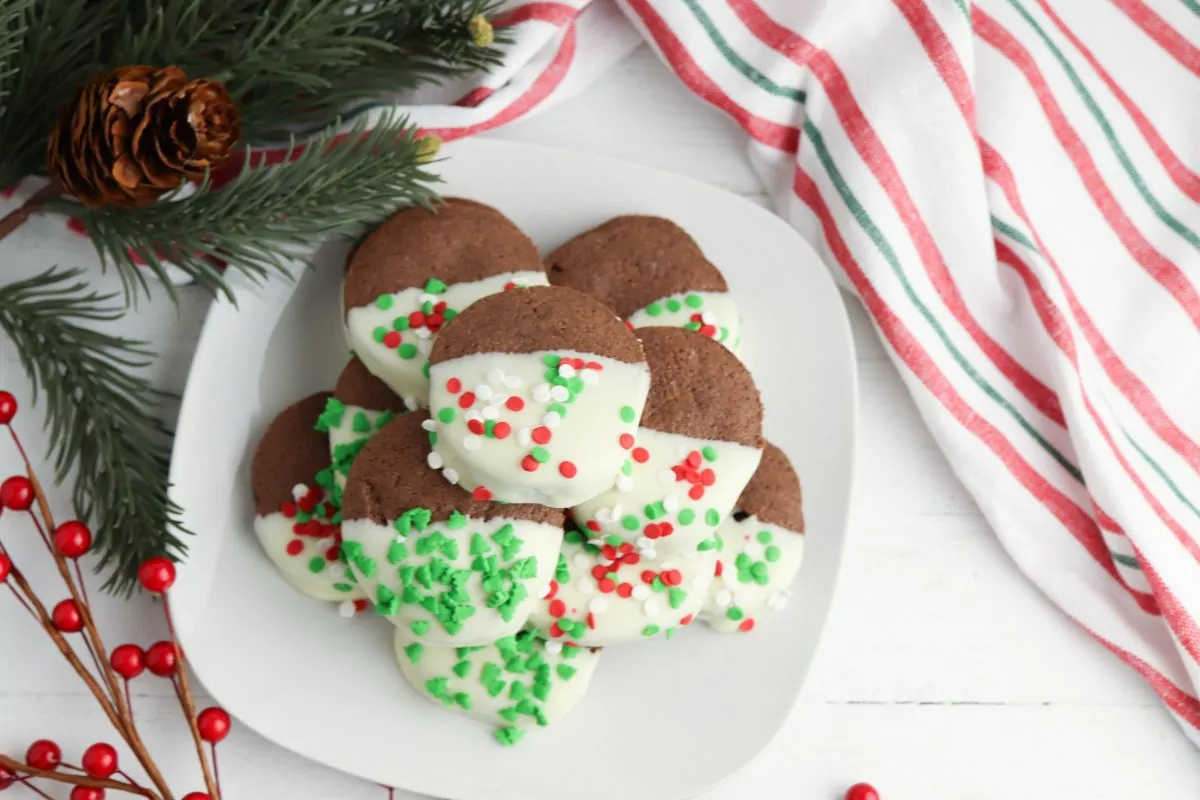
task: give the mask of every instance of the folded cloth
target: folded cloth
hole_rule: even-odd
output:
[[[1193,0],[980,0],[578,0],[517,4],[497,20],[517,37],[507,65],[452,103],[434,92],[409,109],[420,124],[449,140],[500,126],[579,90],[644,37],[688,88],[735,119],[748,134],[751,159],[780,213],[817,247],[832,270],[864,303],[933,435],[1016,563],[1051,600],[1153,687],[1192,740],[1200,745],[1200,629],[1200,444],[1200,175],[1200,4]]]

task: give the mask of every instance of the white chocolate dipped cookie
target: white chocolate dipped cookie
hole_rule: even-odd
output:
[[[567,528],[563,547],[549,590],[540,600],[530,618],[530,626],[549,641],[565,641],[587,646],[607,646],[637,641],[663,633],[669,639],[677,628],[691,623],[701,610],[714,576],[716,557],[715,550],[700,551],[695,549],[669,557],[643,557],[628,543],[614,536],[612,542],[602,544],[590,540],[577,529]]]
[[[251,479],[256,510],[254,530],[265,552],[287,582],[297,590],[316,599],[329,601],[361,599],[362,594],[341,557],[341,512],[335,500],[335,487],[326,437],[314,427],[330,395],[322,392],[311,395],[287,408],[271,422],[256,448],[251,467]]]
[[[552,284],[578,289],[598,297],[635,328],[660,326],[686,328],[719,342],[736,354],[740,353],[742,320],[722,274],[704,255],[690,235],[672,221],[652,216],[619,216],[571,239],[545,258],[546,275]]]
[[[363,239],[351,255],[343,283],[343,312],[348,343],[368,369],[401,396],[409,409],[428,405],[428,355],[443,325],[480,298],[518,286],[547,284],[536,246],[521,230],[495,209],[473,201],[450,198],[433,210],[415,207],[399,211]]]
[[[729,513],[758,466],[761,456],[762,405],[751,374],[732,354],[712,341],[689,331],[666,327],[639,330],[652,374],[651,389],[638,431],[622,440],[628,456],[612,485],[573,508],[574,517],[591,538],[603,539],[612,535],[633,544],[639,553],[664,556],[712,546],[714,532]]]
[[[422,644],[461,646],[485,644],[520,631],[549,582],[561,547],[563,511],[529,504],[505,504],[476,500],[428,467],[427,414],[418,412],[396,418],[367,442],[352,465],[344,494],[342,553],[377,611]]]
[[[338,503],[351,466],[358,453],[372,435],[398,415],[408,410],[400,397],[378,378],[371,374],[357,357],[352,357],[340,374],[333,393],[317,423],[317,429],[328,434],[334,478],[337,485]]]
[[[547,726],[560,720],[576,707],[585,694],[599,659],[599,653],[588,648],[541,640],[532,631],[522,631],[482,646],[447,647],[423,645],[401,628],[395,634],[396,657],[403,675],[412,687],[435,702],[496,726],[495,737],[503,746],[517,743],[530,728]]]
[[[719,529],[717,536],[717,571],[700,618],[716,630],[727,632],[754,630],[764,612],[783,609],[791,595],[791,587],[800,568],[804,552],[804,523],[800,482],[786,455],[774,445],[768,443],[758,470],[738,501],[736,510]]]
[[[569,507],[611,487],[627,457],[625,442],[635,433],[651,379],[641,344],[633,333],[598,301],[579,292],[559,287],[535,287],[516,290],[482,299],[449,324],[432,351],[430,402],[434,428],[430,437],[435,454],[431,465],[441,469],[446,479],[472,491],[475,499]]]

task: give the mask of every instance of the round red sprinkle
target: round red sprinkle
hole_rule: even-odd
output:
[[[632,451],[631,456],[634,461],[640,463],[645,463],[649,458],[649,453],[645,448],[639,447],[635,447]]]
[[[340,545],[334,544],[327,549],[324,555],[325,555],[326,560],[332,563],[338,560],[340,552]]]
[[[598,589],[603,593],[611,593],[618,588],[612,579],[606,577],[598,581]]]
[[[448,306],[447,301],[440,301],[435,304],[433,308],[434,312],[440,314],[445,311]]]
[[[435,313],[428,316],[426,320],[426,326],[433,332],[437,332],[445,321],[441,313]]]
[[[660,537],[670,536],[674,531],[673,525],[669,522],[661,522],[659,525],[659,531]]]
[[[746,618],[740,623],[738,627],[740,631],[744,632],[748,632],[752,630],[755,626],[755,622],[753,618]]]
[[[663,573],[663,581],[669,586],[679,586],[682,582],[682,577],[681,572],[677,569],[671,569]]]
[[[706,324],[701,327],[699,332],[704,335],[710,337],[716,336],[717,332],[717,328],[710,324]]]
[[[562,599],[556,599],[551,600],[548,610],[550,615],[556,618],[560,618],[564,616],[566,612],[566,606]]]
[[[564,636],[564,632],[559,625],[558,622],[554,622],[549,629],[549,632],[552,637],[557,638]]]
[[[611,561],[617,558],[618,554],[616,548],[608,544],[604,544],[601,549],[602,555],[607,559]]]
[[[461,390],[462,386],[460,379],[453,377],[446,382],[446,390],[453,394],[457,394]]]
[[[617,588],[617,594],[622,598],[628,598],[631,596],[633,587],[628,583],[622,583]]]
[[[865,783],[858,783],[851,787],[845,794],[845,800],[880,800],[880,796],[877,790],[869,784]]]
[[[506,291],[516,288],[517,284],[511,281],[505,283],[503,290]]]
[[[291,501],[286,501],[281,505],[280,510],[283,515],[287,518],[295,518],[297,511],[297,505]]]
[[[483,502],[490,501],[493,495],[490,490],[483,486],[478,486],[472,493],[472,498],[477,501]]]
[[[508,422],[500,421],[493,426],[493,434],[496,439],[504,439],[508,437],[511,432],[511,426]]]
[[[513,395],[508,398],[505,403],[506,407],[510,410],[516,412],[522,411],[525,405],[523,398]]]
[[[467,391],[460,396],[458,402],[459,408],[468,409],[475,403],[475,396],[473,392]]]
[[[705,468],[700,474],[700,482],[705,486],[712,486],[715,482],[715,474],[713,470]]]
[[[398,348],[402,340],[401,334],[398,332],[393,330],[386,333],[383,339],[383,344],[390,349],[394,349]]]
[[[594,520],[588,520],[586,523],[586,527],[590,530],[594,532],[598,532],[602,530],[602,525],[598,521]]]
[[[425,316],[423,312],[419,310],[415,310],[410,313],[408,318],[409,320],[410,327],[415,328],[423,327],[425,323]]]
[[[303,551],[303,542],[299,539],[293,539],[287,544],[286,551],[289,556],[297,556]]]
[[[533,472],[537,470],[540,465],[531,455],[525,455],[522,459],[521,463],[522,469],[528,472]]]
[[[657,523],[649,523],[644,527],[643,532],[647,538],[656,539],[660,537],[659,526]]]
[[[680,625],[682,626],[690,624],[693,620],[693,615],[689,614],[680,620]]]
[[[634,326],[630,321],[626,320],[625,324],[630,331],[635,330]]]
[[[720,577],[723,572],[723,562],[719,560],[716,563],[714,573],[714,577]]]
[[[606,567],[601,565],[597,565],[592,568],[591,573],[594,579],[598,581],[604,581],[608,572]]]
[[[698,484],[693,486],[689,489],[688,494],[689,498],[696,501],[702,499],[704,492],[704,487]]]
[[[353,601],[353,602],[356,613],[361,613],[366,610],[368,605],[367,600],[363,599],[357,599]]]
[[[571,461],[562,461],[559,466],[559,470],[560,474],[569,479],[574,478],[577,473],[577,468]]]
[[[634,446],[635,440],[631,434],[627,433],[622,433],[619,438],[619,443],[622,448],[627,450]]]
[[[531,434],[531,437],[534,442],[540,445],[548,444],[551,440],[552,435],[550,429],[543,426],[539,426],[534,428]]]
[[[472,419],[467,422],[467,427],[470,432],[477,435],[482,435],[485,431],[485,427],[481,419]]]
[[[595,617],[592,612],[588,612],[586,619],[587,626],[591,629],[596,629]]]
[[[630,553],[623,556],[622,558],[625,563],[631,566],[636,565],[640,562],[640,556],[636,553]]]
[[[543,599],[551,599],[555,597],[559,588],[559,585],[557,581],[552,578],[549,583],[549,589],[547,593]]]

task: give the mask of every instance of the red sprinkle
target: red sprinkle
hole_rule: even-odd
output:
[[[619,443],[622,448],[627,450],[634,446],[635,440],[631,434],[627,433],[622,433],[619,438]]]
[[[340,545],[335,544],[328,548],[325,553],[326,560],[330,562],[334,562],[338,560],[340,552]]]
[[[543,599],[552,599],[556,595],[559,588],[559,585],[555,579],[551,579],[549,583],[549,590]]]
[[[447,301],[440,301],[433,306],[433,311],[440,314],[445,311],[448,306]]]
[[[664,537],[672,535],[674,531],[673,525],[669,522],[661,522],[659,525],[659,529],[660,537]]]
[[[585,364],[586,368],[598,371],[602,371],[604,368],[602,364],[598,362],[594,361],[590,361]]]
[[[491,500],[493,496],[490,490],[483,486],[478,486],[472,493],[472,497],[474,500],[483,502]]]
[[[693,486],[689,489],[688,494],[689,498],[696,501],[700,500],[704,494],[704,487],[698,484]]]
[[[649,523],[644,527],[643,531],[646,537],[652,539],[656,539],[660,537],[660,529],[658,523]]]
[[[383,338],[383,344],[390,349],[396,349],[401,343],[401,334],[396,331],[388,331]]]
[[[641,578],[643,582],[648,584],[652,583],[656,576],[655,572],[651,570],[644,570],[641,574]]]
[[[632,450],[631,456],[635,462],[644,463],[649,459],[649,453],[645,448],[637,447]]]
[[[474,405],[476,399],[474,393],[470,391],[467,391],[460,396],[458,402],[460,408],[467,409]]]
[[[354,603],[354,607],[356,612],[361,613],[367,609],[367,600],[363,599],[358,599],[353,601]]]
[[[560,618],[564,616],[566,612],[566,606],[562,599],[555,598],[550,602],[548,612],[549,610],[550,615],[556,618]]]
[[[626,319],[625,323],[628,329],[632,331],[633,330],[635,330],[634,325]]]
[[[710,337],[716,336],[717,332],[717,328],[710,324],[706,324],[701,327],[699,332],[704,335]]]
[[[507,398],[505,405],[510,410],[516,412],[522,411],[525,405],[523,398],[514,395]]]
[[[607,567],[598,564],[592,568],[591,573],[594,579],[601,582],[605,579],[608,572]]]
[[[561,628],[557,622],[554,622],[549,630],[550,635],[555,638],[563,637],[564,632]]]
[[[477,419],[472,419],[467,422],[467,427],[470,432],[477,435],[482,435],[485,431],[485,427],[482,421]]]
[[[425,322],[425,316],[423,312],[419,310],[414,310],[408,317],[411,328],[419,328],[424,326]]]
[[[453,377],[446,382],[446,390],[453,394],[457,394],[461,390],[462,386],[460,379]]]
[[[295,503],[290,501],[286,501],[281,505],[280,510],[283,515],[288,518],[295,518],[297,511],[297,507]]]
[[[505,283],[503,290],[506,291],[516,288],[517,285],[514,282],[510,281]]]
[[[755,622],[753,618],[746,618],[739,624],[738,629],[743,632],[748,632],[752,630],[755,626]]]
[[[663,581],[669,586],[679,586],[682,582],[681,572],[677,569],[672,569],[662,573]]]
[[[714,573],[715,577],[720,577],[723,572],[723,563],[720,559],[716,563]]]
[[[511,432],[511,426],[508,422],[500,421],[493,426],[493,434],[496,439],[504,439],[508,437]]]
[[[693,615],[689,614],[680,620],[680,624],[681,626],[690,624],[693,620]]]
[[[586,527],[590,530],[594,532],[600,532],[602,528],[601,524],[595,520],[588,520],[586,523]]]
[[[522,469],[528,472],[535,472],[540,466],[539,462],[530,455],[526,455],[522,458],[521,463]]]
[[[552,435],[550,429],[544,426],[538,426],[532,430],[531,437],[534,442],[540,445],[548,444],[551,440]]]
[[[694,469],[698,469],[702,463],[702,455],[697,451],[690,452],[686,458],[686,463]]]
[[[435,313],[428,316],[426,320],[426,327],[432,332],[437,332],[444,322],[443,316],[439,313]]]
[[[628,583],[622,583],[617,588],[617,594],[622,598],[627,598],[631,596],[633,587]]]
[[[571,461],[564,461],[560,463],[559,468],[560,473],[566,478],[570,479],[575,477],[577,473],[577,468]]]
[[[300,554],[303,549],[303,542],[299,539],[292,539],[287,546],[286,551],[289,556],[295,556]]]
[[[615,583],[612,579],[606,577],[598,582],[598,589],[603,593],[612,593],[617,587]]]
[[[713,470],[706,468],[700,474],[700,480],[703,486],[712,486],[715,482],[715,474]]]
[[[588,612],[586,619],[587,625],[589,628],[594,630],[596,627],[594,614],[592,612]]]
[[[632,566],[637,565],[640,561],[640,556],[636,553],[631,553],[622,557],[625,564]]]

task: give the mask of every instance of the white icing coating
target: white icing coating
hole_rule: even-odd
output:
[[[419,530],[414,526],[405,537],[393,521],[383,526],[367,518],[343,521],[342,529],[349,565],[378,612],[399,627],[403,627],[423,643],[452,646],[485,644],[521,630],[553,571],[562,540],[562,529],[548,524],[499,518],[483,521],[460,517],[460,528],[447,521],[432,523]],[[424,602],[443,607],[466,607],[457,618],[448,622],[420,603]],[[449,569],[462,575],[453,579],[439,569]],[[454,579],[462,593],[456,595]],[[510,604],[500,602],[512,597]]]
[[[254,522],[254,530],[265,552],[288,583],[303,594],[324,601],[337,601],[358,599],[364,596],[362,590],[347,576],[345,564],[338,560],[329,560],[328,555],[336,552],[340,545],[336,536],[317,537],[294,535],[295,521],[276,511],[266,515],[256,515]],[[300,549],[295,555],[289,554],[288,547],[293,542],[300,542]],[[321,568],[314,571],[315,565]]]
[[[691,622],[701,609],[713,577],[716,561],[715,551],[692,551],[674,556],[650,559],[639,556],[629,543],[599,547],[577,535],[568,535],[548,593],[537,604],[529,620],[530,627],[549,639],[573,642],[587,646],[606,646],[641,640]],[[604,567],[603,577],[597,578],[597,566]]]
[[[743,520],[727,519],[718,532],[718,556],[720,576],[712,581],[700,618],[719,632],[732,632],[754,628],[764,612],[783,608],[790,597],[792,584],[801,566],[804,552],[804,535],[777,526],[762,522],[754,515]]]
[[[503,728],[510,726],[523,729],[552,724],[566,716],[583,698],[598,663],[599,654],[587,648],[562,646],[558,643],[546,643],[527,632],[498,643],[475,648],[419,645],[413,649],[414,638],[407,632],[398,628],[394,641],[396,657],[403,675],[413,688],[441,705]]]
[[[472,491],[483,485],[497,501],[568,507],[593,496],[611,486],[627,455],[620,442],[622,435],[633,436],[644,406],[649,386],[649,370],[644,363],[631,364],[604,357],[571,352],[519,354],[493,353],[473,354],[431,366],[431,413],[436,433],[435,450],[463,487]],[[576,388],[548,383],[548,373],[559,370],[559,380]],[[546,364],[560,357],[584,364],[579,370],[567,363]],[[561,375],[563,365],[576,374]]]
[[[573,507],[575,519],[591,538],[614,535],[635,544],[645,556],[663,556],[693,549],[713,533],[730,512],[761,461],[761,450],[732,442],[704,440],[640,427],[632,447],[627,451],[629,474],[618,473],[606,490]]]
[[[665,327],[692,327],[727,347],[733,353],[740,356],[741,350],[742,320],[730,293],[697,291],[678,294],[662,298],[635,312],[627,320],[636,328],[660,326]]]
[[[355,405],[346,404],[340,424],[329,426],[328,433],[334,478],[339,488],[344,489],[348,473],[348,467],[344,470],[339,468],[339,449],[369,439],[376,431],[384,412],[369,409]],[[367,422],[367,430],[357,430],[363,427],[359,415]]]
[[[396,320],[420,309],[426,301],[436,304],[443,302],[456,314],[483,297],[503,291],[508,284],[523,286],[548,285],[544,272],[519,271],[492,276],[476,281],[449,285],[441,292],[430,294],[422,287],[414,287],[384,296],[370,305],[350,309],[345,318],[345,331],[349,345],[371,373],[380,378],[404,399],[424,407],[428,396],[428,382],[424,370],[428,354],[437,335],[425,327],[400,330],[391,347],[376,338],[376,331],[394,332]],[[412,356],[404,359],[400,354],[402,348]]]

